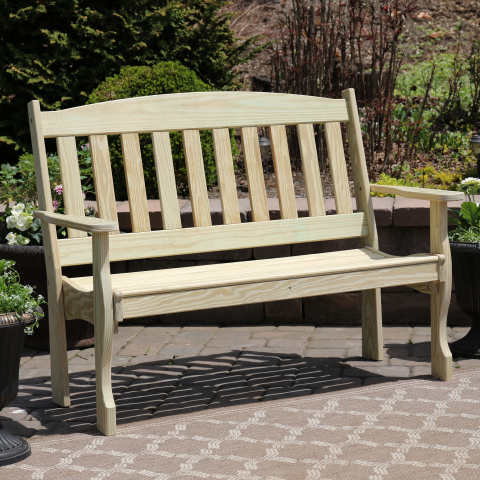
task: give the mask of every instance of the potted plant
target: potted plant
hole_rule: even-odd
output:
[[[460,187],[465,192],[466,201],[462,203],[460,211],[450,210],[452,214],[450,218],[457,227],[449,233],[450,245],[452,257],[452,269],[456,290],[456,300],[459,307],[466,313],[472,317],[473,322],[470,330],[465,337],[450,344],[450,349],[455,355],[468,357],[480,355],[480,206],[475,201],[474,195],[480,191],[480,179],[471,177],[462,181]]]
[[[19,366],[25,333],[32,334],[35,327],[42,316],[40,304],[45,303],[42,295],[35,295],[33,286],[21,285],[18,273],[12,267],[14,262],[0,259],[0,363],[2,367],[0,371],[0,410],[9,405],[16,397],[18,392]],[[24,459],[30,455],[30,445],[23,439],[13,435],[4,430],[0,422],[0,466],[8,465]]]
[[[0,258],[14,261],[22,283],[34,286],[39,294],[47,298],[47,279],[40,221],[33,218],[33,211],[38,208],[33,154],[24,154],[19,159],[18,165],[14,166],[6,164],[0,166],[0,205],[4,206],[3,224],[0,223]],[[81,320],[73,320],[66,323],[67,348],[84,348],[94,345],[93,325]],[[58,155],[49,155],[48,162],[54,212],[64,213],[63,194]],[[91,188],[92,176],[90,151],[87,144],[78,150],[82,187],[85,194],[93,193]],[[42,350],[49,350],[48,314],[44,316],[34,334],[25,338],[25,344],[30,347]],[[64,274],[71,277],[92,275],[90,266],[66,267]],[[66,234],[66,229],[58,228],[58,237],[63,238]],[[86,215],[94,215],[93,209],[86,209]]]

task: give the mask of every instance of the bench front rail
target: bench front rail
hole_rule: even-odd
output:
[[[386,186],[369,185],[355,95],[350,88],[338,99],[254,92],[215,92],[163,95],[106,102],[55,112],[41,112],[38,100],[28,105],[40,208],[36,215],[42,223],[47,268],[53,402],[63,406],[70,406],[65,329],[65,320],[81,318],[95,324],[95,364],[97,384],[97,428],[106,435],[115,435],[116,413],[110,382],[114,324],[128,318],[362,290],[362,353],[367,359],[382,360],[383,352],[380,288],[405,285],[432,295],[432,376],[445,380],[451,379],[451,357],[446,338],[446,324],[451,286],[451,263],[447,232],[447,201],[464,198],[461,193]],[[295,257],[110,275],[110,261],[151,258],[185,254],[327,240],[358,237],[362,245],[352,250]],[[399,258],[379,251],[370,190],[431,200],[431,252]],[[133,233],[120,234],[118,224],[108,141],[108,135],[120,135]],[[151,133],[164,230],[151,231],[138,133]],[[194,227],[182,229],[169,132],[182,131]],[[224,225],[212,226],[199,131],[211,129],[214,149]],[[99,218],[85,218],[76,143],[76,136],[89,137]],[[242,223],[239,212],[229,129],[239,129],[248,183],[252,222]],[[258,137],[258,127],[268,127],[280,208],[281,220],[270,220]],[[298,219],[288,145],[286,125],[296,125],[310,217]],[[323,124],[337,214],[326,216],[316,145],[314,124]],[[45,138],[56,138],[64,195],[66,215],[53,213],[45,144]],[[358,212],[353,213],[341,126],[345,122]],[[93,276],[73,279],[62,275],[62,266],[93,264]],[[68,227],[68,239],[57,239],[57,225]]]

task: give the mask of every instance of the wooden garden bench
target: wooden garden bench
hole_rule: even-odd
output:
[[[345,90],[342,100],[269,93],[235,92],[187,93],[118,100],[53,112],[41,112],[38,100],[28,104],[40,209],[36,215],[42,222],[49,288],[49,311],[53,402],[65,407],[70,405],[65,328],[65,320],[82,318],[95,325],[95,364],[97,388],[97,428],[106,435],[115,435],[116,417],[111,384],[111,365],[114,324],[126,318],[362,290],[362,356],[378,361],[383,358],[380,288],[407,284],[432,295],[432,376],[445,380],[451,379],[451,355],[447,344],[446,325],[451,286],[451,268],[447,229],[447,201],[464,198],[461,193],[398,187],[369,185],[356,102],[353,89]],[[116,261],[346,238],[361,238],[361,246],[353,250],[284,258],[110,275],[109,261]],[[370,191],[431,200],[431,253],[400,258],[380,253]],[[120,135],[133,233],[119,234],[107,135]],[[151,232],[138,133],[151,133],[163,222],[162,230]],[[182,228],[169,137],[171,131],[182,131],[194,223],[193,228]],[[224,224],[212,227],[202,155],[199,130],[212,130]],[[99,218],[85,218],[75,141],[78,136],[89,137]],[[258,125],[269,128],[278,191],[281,219],[270,221],[257,132]],[[253,222],[241,223],[228,128],[240,128]],[[285,125],[297,125],[310,216],[298,219]],[[337,214],[326,216],[312,123],[324,125]],[[56,138],[67,215],[53,213],[44,139]],[[345,121],[358,211],[353,213],[340,123]],[[62,276],[62,266],[93,264],[93,277],[70,279]],[[68,239],[57,240],[55,225],[68,227]]]

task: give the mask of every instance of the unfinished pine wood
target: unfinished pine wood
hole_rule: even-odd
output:
[[[370,189],[372,192],[388,194],[417,199],[433,201],[445,201],[443,202],[464,200],[464,193],[462,192],[428,189],[416,187],[408,187],[370,184]]]
[[[318,216],[322,216],[326,214],[319,166],[313,126],[312,124],[298,124],[297,128],[304,180],[305,187],[309,211],[309,216],[313,217]]]
[[[428,255],[412,257],[382,257],[362,249],[337,253],[333,255],[327,254],[317,254],[287,258],[278,258],[265,260],[241,262],[230,264],[207,265],[200,268],[196,267],[188,267],[177,269],[129,273],[112,275],[112,283],[114,291],[121,291],[124,298],[126,297],[184,290],[194,290],[201,287],[210,288],[239,284],[256,283],[296,278],[302,278],[339,273],[346,273],[358,271],[372,271],[380,269],[411,265],[416,265],[420,269],[427,264],[433,264],[437,273],[435,281],[439,281],[438,268],[438,257]],[[81,277],[70,280],[82,291],[89,291],[93,289],[92,277]]]
[[[197,227],[187,229],[125,234],[110,237],[110,255],[111,261],[195,253],[241,248],[247,248],[357,237],[369,234],[364,213],[355,213],[342,216],[338,215],[279,220],[207,227]],[[63,266],[92,263],[91,248],[91,239],[84,239],[59,240],[60,258]]]
[[[370,232],[369,236],[362,239],[362,244],[368,246],[378,249],[378,238],[373,206],[370,193],[370,186],[367,169],[360,124],[357,103],[355,97],[354,89],[348,89],[342,92],[342,96],[347,102],[347,107],[349,114],[350,120],[347,124],[347,137],[353,176],[357,211],[366,213]]]
[[[138,134],[123,134],[120,136],[123,155],[124,166],[132,229],[133,232],[147,232],[151,230],[150,223],[142,161]]]
[[[100,218],[118,222],[114,188],[107,135],[91,135],[89,139],[96,198],[97,206],[97,210]],[[111,234],[117,234],[120,232],[117,230]]]
[[[225,128],[223,129],[213,129],[212,133],[219,190],[221,202],[223,220],[224,224],[240,223],[241,222],[234,170],[229,129]]]
[[[65,211],[67,215],[80,216],[85,216],[85,209],[83,199],[80,175],[77,153],[77,149],[75,137],[72,136],[68,137],[57,137],[57,146],[61,179],[63,191],[63,198],[65,206]],[[67,228],[68,238],[75,238],[88,236],[85,232],[78,230]]]
[[[431,345],[432,377],[447,381],[452,380],[452,356],[448,345],[447,334],[447,318],[450,301],[452,283],[451,262],[451,258],[448,234],[447,202],[440,202],[432,201],[430,208],[430,252],[445,255],[445,281],[439,282],[438,293],[431,296]]]
[[[93,135],[98,134],[113,134],[162,131],[199,130],[229,127],[267,126],[279,124],[319,123],[350,120],[345,100],[296,95],[256,92],[203,92],[160,95],[117,100],[52,112],[41,113],[45,137]]]
[[[212,225],[208,196],[201,144],[200,134],[198,130],[187,130],[182,132],[189,188],[192,211],[193,221],[195,227],[208,226]]]
[[[325,134],[332,181],[336,206],[336,210],[338,214],[353,213],[351,200],[348,176],[346,165],[343,142],[339,123],[326,123],[324,126],[325,130]]]
[[[177,193],[173,160],[171,150],[170,136],[169,132],[152,132],[152,139],[157,181],[161,206],[163,229],[173,229],[182,228]]]
[[[269,130],[270,136],[272,154],[275,172],[278,197],[279,201],[281,218],[298,218],[293,181],[288,144],[285,126],[279,125],[277,126],[270,126]]]
[[[357,211],[366,213],[369,231],[369,235],[361,239],[362,245],[373,247],[378,250],[378,237],[373,206],[370,193],[370,188],[362,137],[355,94],[353,89],[349,89],[342,92],[342,96],[347,102],[347,107],[349,114],[350,120],[347,124],[347,137],[354,183]],[[380,333],[382,323],[380,297],[380,290],[373,292],[362,290],[362,330],[373,335],[371,339],[362,341],[362,346],[366,345],[366,350],[361,352],[367,359],[371,353],[380,351],[384,346],[380,344],[381,338]]]
[[[252,215],[252,221],[257,222],[267,221],[270,219],[269,214],[265,186],[261,156],[258,136],[258,132],[256,127],[241,128],[241,135],[247,179],[249,192],[249,196]]]
[[[381,291],[378,287],[377,289],[365,290],[362,291],[362,357],[375,360],[383,360],[383,341],[382,322],[381,299]]]
[[[60,214],[41,210],[36,210],[33,214],[34,217],[51,224],[70,228],[74,228],[83,232],[93,233],[96,232],[113,232],[118,230],[118,223],[113,221],[103,219],[94,217],[76,217],[76,216]]]
[[[389,286],[404,285],[413,274],[423,282],[433,281],[438,276],[434,264],[427,264],[420,269],[416,266],[409,266],[381,269],[374,272],[357,272],[259,283],[230,286],[211,289],[201,289],[133,297],[123,297],[123,314],[125,319],[157,314],[191,311],[227,306],[265,302],[335,293],[349,292],[364,288],[371,289]]]
[[[116,435],[116,410],[112,392],[111,375],[114,324],[113,311],[113,296],[110,278],[109,249],[109,235],[105,232],[93,234],[93,267],[94,317],[95,351],[96,396],[97,418],[97,429],[106,436]]]
[[[42,221],[42,229],[48,285],[49,336],[51,348],[50,354],[51,364],[52,402],[65,407],[70,406],[70,395],[68,371],[67,350],[62,283],[61,265],[59,255],[57,236],[55,226]],[[28,110],[36,176],[36,181],[39,207],[45,211],[53,212],[51,190],[40,108],[39,102],[35,100],[28,104]]]
[[[93,277],[90,277],[91,281],[91,290],[80,287],[75,281],[64,276],[63,279],[64,303],[65,320],[71,320],[82,319],[94,325],[94,302]],[[122,292],[113,290],[113,307],[114,329],[118,327],[118,323],[123,321],[122,302],[123,297]]]

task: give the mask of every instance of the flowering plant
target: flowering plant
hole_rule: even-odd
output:
[[[35,296],[33,287],[21,284],[19,274],[12,268],[15,263],[14,261],[0,260],[0,314],[11,313],[15,313],[18,317],[20,313],[33,313],[35,317],[34,323],[25,328],[26,334],[32,334],[35,327],[38,326],[38,321],[44,315],[34,310],[41,304],[46,303],[42,295]]]
[[[42,245],[41,221],[33,217],[33,213],[38,207],[34,164],[33,155],[25,154],[20,157],[17,167],[8,164],[0,165],[0,204],[6,204],[5,215],[2,219],[6,224],[8,232],[4,238],[0,239],[0,243],[6,242],[11,245]],[[47,160],[50,184],[54,185],[52,193],[53,212],[65,213],[58,156],[49,154]],[[78,153],[83,197],[85,198],[87,193],[93,192],[90,185],[92,178],[91,159],[89,145],[87,144],[82,146]],[[60,226],[57,230],[59,238],[66,236],[66,229]],[[93,209],[86,209],[85,214],[93,217]]]
[[[450,218],[457,228],[450,233],[449,237],[451,241],[474,243],[480,243],[480,205],[475,200],[474,195],[480,192],[480,179],[469,177],[461,182],[459,189],[465,193],[466,201],[462,203],[460,211],[448,209],[453,214]]]

